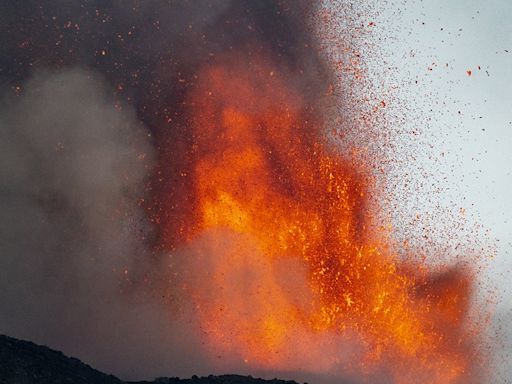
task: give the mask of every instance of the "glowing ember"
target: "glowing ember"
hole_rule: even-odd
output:
[[[472,375],[477,355],[471,342],[473,329],[466,322],[471,286],[471,276],[459,270],[446,271],[435,278],[430,277],[425,264],[401,265],[368,225],[371,215],[368,211],[367,196],[369,188],[365,167],[337,154],[327,143],[318,110],[299,90],[300,86],[287,83],[288,75],[261,54],[248,56],[231,54],[201,68],[185,103],[193,138],[188,155],[190,166],[182,176],[189,178],[185,192],[193,211],[179,227],[170,220],[164,229],[166,245],[171,250],[184,238],[189,243],[188,268],[183,273],[186,290],[194,302],[211,353],[247,363],[256,369],[295,370],[373,376],[384,366],[396,384],[422,379],[432,383],[455,383]],[[176,200],[169,199],[169,210],[175,209]]]

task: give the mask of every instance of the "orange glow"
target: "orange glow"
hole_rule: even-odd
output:
[[[230,356],[259,369],[291,370],[298,369],[372,377],[383,365],[396,383],[424,382],[445,384],[461,382],[473,373],[476,356],[467,319],[472,278],[459,271],[446,272],[438,278],[431,278],[427,266],[422,264],[402,265],[370,228],[371,213],[367,203],[367,193],[372,193],[365,166],[337,153],[327,142],[319,113],[298,85],[288,84],[288,76],[263,58],[252,56],[249,60],[229,55],[201,69],[186,101],[189,126],[193,134],[188,173],[191,180],[189,193],[193,198],[193,212],[179,234],[164,230],[171,245],[180,236],[189,242],[191,263],[188,273],[200,275],[209,292],[190,283],[186,288],[192,298],[211,353]]]

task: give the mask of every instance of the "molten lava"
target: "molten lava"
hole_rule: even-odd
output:
[[[394,256],[369,224],[372,216],[367,197],[370,191],[369,170],[346,155],[338,154],[326,137],[319,104],[300,82],[299,70],[276,66],[262,54],[242,55],[231,53],[204,65],[189,88],[184,105],[192,137],[187,155],[188,168],[182,171],[182,204],[186,219],[178,225],[179,218],[162,222],[165,244],[169,250],[185,242],[188,266],[183,273],[184,288],[192,301],[212,355],[246,363],[258,370],[301,370],[373,378],[383,371],[396,383],[425,382],[446,384],[460,382],[473,375],[477,354],[472,339],[474,331],[467,320],[472,283],[470,275],[454,269],[432,277],[426,265],[418,262],[405,265]],[[166,203],[169,210],[179,211],[176,195]]]

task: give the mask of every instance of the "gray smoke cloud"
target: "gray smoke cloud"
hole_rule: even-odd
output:
[[[189,376],[193,374],[227,373],[220,369],[272,378],[280,372],[255,372],[240,356],[214,352],[208,348],[192,304],[179,288],[185,285],[196,294],[208,298],[223,292],[226,301],[265,300],[258,288],[259,280],[269,268],[257,252],[247,251],[247,270],[229,269],[230,282],[224,291],[211,277],[216,270],[216,264],[226,265],[233,250],[233,233],[218,233],[213,244],[206,235],[170,255],[165,255],[151,267],[151,252],[146,239],[151,236],[151,227],[138,201],[145,196],[145,184],[154,164],[154,152],[151,135],[130,106],[119,104],[112,96],[112,87],[97,74],[80,67],[57,72],[39,72],[24,84],[19,95],[5,99],[0,114],[0,210],[0,332],[53,347],[83,360],[97,368],[125,379],[140,379],[169,375]],[[314,349],[303,349],[315,336],[290,341],[289,360],[296,373],[281,372],[282,377],[328,382],[333,382],[333,370],[322,356],[327,350],[327,358],[337,349],[342,356],[348,353],[347,343],[327,333]],[[144,287],[138,271],[144,265],[152,275],[162,275],[163,285],[160,294]],[[274,287],[294,299],[293,295],[306,289],[300,285],[303,278],[281,281],[275,276]],[[181,277],[172,276],[170,266],[177,262]],[[300,268],[278,265],[282,269],[300,272]]]
[[[180,272],[200,295],[214,295],[208,272],[226,256],[234,234],[220,234],[228,247],[213,252],[208,233],[172,255],[153,254],[148,239],[156,235],[138,202],[146,196],[146,182],[166,141],[178,142],[189,135],[181,110],[184,95],[198,68],[223,53],[255,43],[269,51],[276,63],[296,74],[288,79],[314,98],[330,76],[313,48],[316,44],[303,14],[308,2],[225,0],[183,2],[102,0],[97,2],[65,2],[60,0],[41,6],[37,1],[28,1],[0,4],[0,30],[4,39],[0,45],[0,85],[6,92],[18,84],[22,88],[18,96],[5,96],[0,108],[0,333],[41,343],[77,357],[103,371],[116,374],[123,379],[143,379],[158,376],[220,373],[218,366],[230,367],[230,372],[258,374],[238,359],[215,365],[219,357],[204,348],[203,332],[179,287],[184,283],[170,274],[170,264],[181,259]],[[322,357],[340,353],[341,358],[359,362],[357,341],[347,348],[347,341],[328,334],[314,341],[321,352],[309,351],[304,355],[290,355],[297,365],[304,366],[304,372],[260,373],[264,376],[303,379],[313,382],[340,382],[341,373],[335,368],[322,366]],[[252,263],[259,256],[248,254],[251,280],[233,270],[232,280],[240,287],[227,298],[237,300],[251,293],[261,265]],[[164,183],[179,181],[180,165],[164,164]],[[300,286],[279,286],[279,290],[300,291]],[[112,97],[114,88],[122,86],[118,94],[125,104]],[[374,379],[380,383],[391,382],[383,373]],[[34,68],[53,68],[30,76]],[[305,349],[310,339],[294,341]],[[201,256],[208,267],[195,265]],[[146,274],[152,283],[145,284]]]
[[[146,294],[138,296],[131,293],[127,282],[133,265],[148,254],[145,238],[149,228],[144,215],[137,202],[144,194],[144,183],[154,157],[150,135],[129,106],[116,105],[107,85],[93,73],[83,69],[71,69],[57,73],[38,73],[24,85],[22,95],[6,101],[0,113],[0,256],[0,332],[51,346],[81,358],[99,368],[129,378],[149,377],[156,374],[185,374],[200,365],[200,355],[192,334],[175,319],[170,318],[170,311]]]
[[[175,258],[194,256],[203,239],[173,255],[157,254],[151,247],[160,233],[152,228],[139,200],[147,197],[146,186],[158,165],[156,160],[167,140],[174,142],[186,141],[190,133],[176,121],[183,120],[181,109],[187,85],[182,80],[192,82],[198,68],[225,52],[250,45],[264,46],[278,63],[302,73],[293,81],[309,83],[308,90],[318,88],[317,79],[325,77],[325,69],[312,49],[314,40],[304,28],[303,14],[308,2],[206,0],[197,2],[139,1],[64,2],[59,0],[45,5],[29,0],[13,4],[0,4],[1,36],[7,36],[0,45],[0,95],[5,94],[0,105],[0,326],[0,333],[46,345],[77,357],[97,368],[125,379],[143,379],[158,376],[220,373],[215,357],[203,347],[202,332],[190,306],[183,298],[179,287],[182,282],[170,273],[169,265]],[[181,153],[177,153],[176,163],[160,168],[164,184],[179,180]],[[211,294],[211,285],[201,282],[201,275],[185,273],[200,293]],[[254,374],[249,367],[236,361],[229,366],[232,371]],[[183,263],[182,269],[193,268],[193,264]]]

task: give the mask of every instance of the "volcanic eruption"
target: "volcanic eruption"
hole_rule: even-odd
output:
[[[135,201],[151,223],[151,232],[141,235],[145,250],[132,260],[118,262],[111,271],[121,275],[123,295],[150,297],[166,315],[170,329],[176,316],[186,317],[212,367],[218,370],[242,369],[257,372],[303,372],[362,381],[408,383],[414,381],[445,384],[480,381],[485,360],[478,346],[481,329],[469,316],[474,284],[473,270],[457,266],[431,267],[426,259],[397,257],[376,224],[380,189],[373,183],[375,170],[355,154],[365,145],[354,140],[340,148],[331,142],[329,129],[336,118],[328,108],[333,102],[331,88],[336,79],[318,51],[318,44],[303,19],[311,7],[302,2],[268,1],[201,2],[201,7],[187,3],[119,4],[115,1],[93,7],[85,2],[68,19],[80,19],[73,38],[49,30],[61,43],[47,51],[35,36],[16,50],[58,68],[78,62],[100,72],[116,88],[115,99],[134,106],[138,117],[148,128],[156,154],[156,166],[144,168],[149,172],[144,195]],[[94,60],[83,59],[81,49],[95,39],[79,40],[88,34],[100,36],[106,48],[96,49]],[[33,62],[29,60],[10,75],[23,79]],[[66,20],[65,10],[41,7],[43,14],[59,13],[55,18]],[[140,161],[146,159],[146,153],[136,153]],[[175,24],[164,26],[165,16]],[[129,179],[130,173],[123,167],[123,177]],[[125,104],[116,104],[117,109],[124,112]],[[124,208],[116,207],[119,218]]]
[[[243,361],[260,370],[324,370],[332,374],[372,375],[386,365],[395,383],[408,383],[417,378],[434,383],[455,383],[473,376],[477,356],[473,346],[474,330],[465,323],[471,290],[471,277],[462,270],[445,271],[437,278],[430,277],[427,264],[402,265],[370,230],[371,213],[366,208],[367,193],[372,193],[364,176],[368,170],[328,146],[318,101],[323,95],[312,95],[293,79],[301,78],[300,69],[280,66],[263,50],[250,47],[215,57],[198,71],[195,83],[184,99],[186,123],[191,135],[188,166],[182,170],[181,177],[189,179],[190,188],[179,194],[188,196],[190,205],[184,209],[182,225],[177,232],[174,222],[163,222],[163,246],[172,251],[182,244],[190,251],[171,256],[171,265],[180,265],[184,292],[194,303],[210,352]],[[164,193],[158,195],[163,211],[180,203]],[[173,158],[161,158],[161,168]]]

